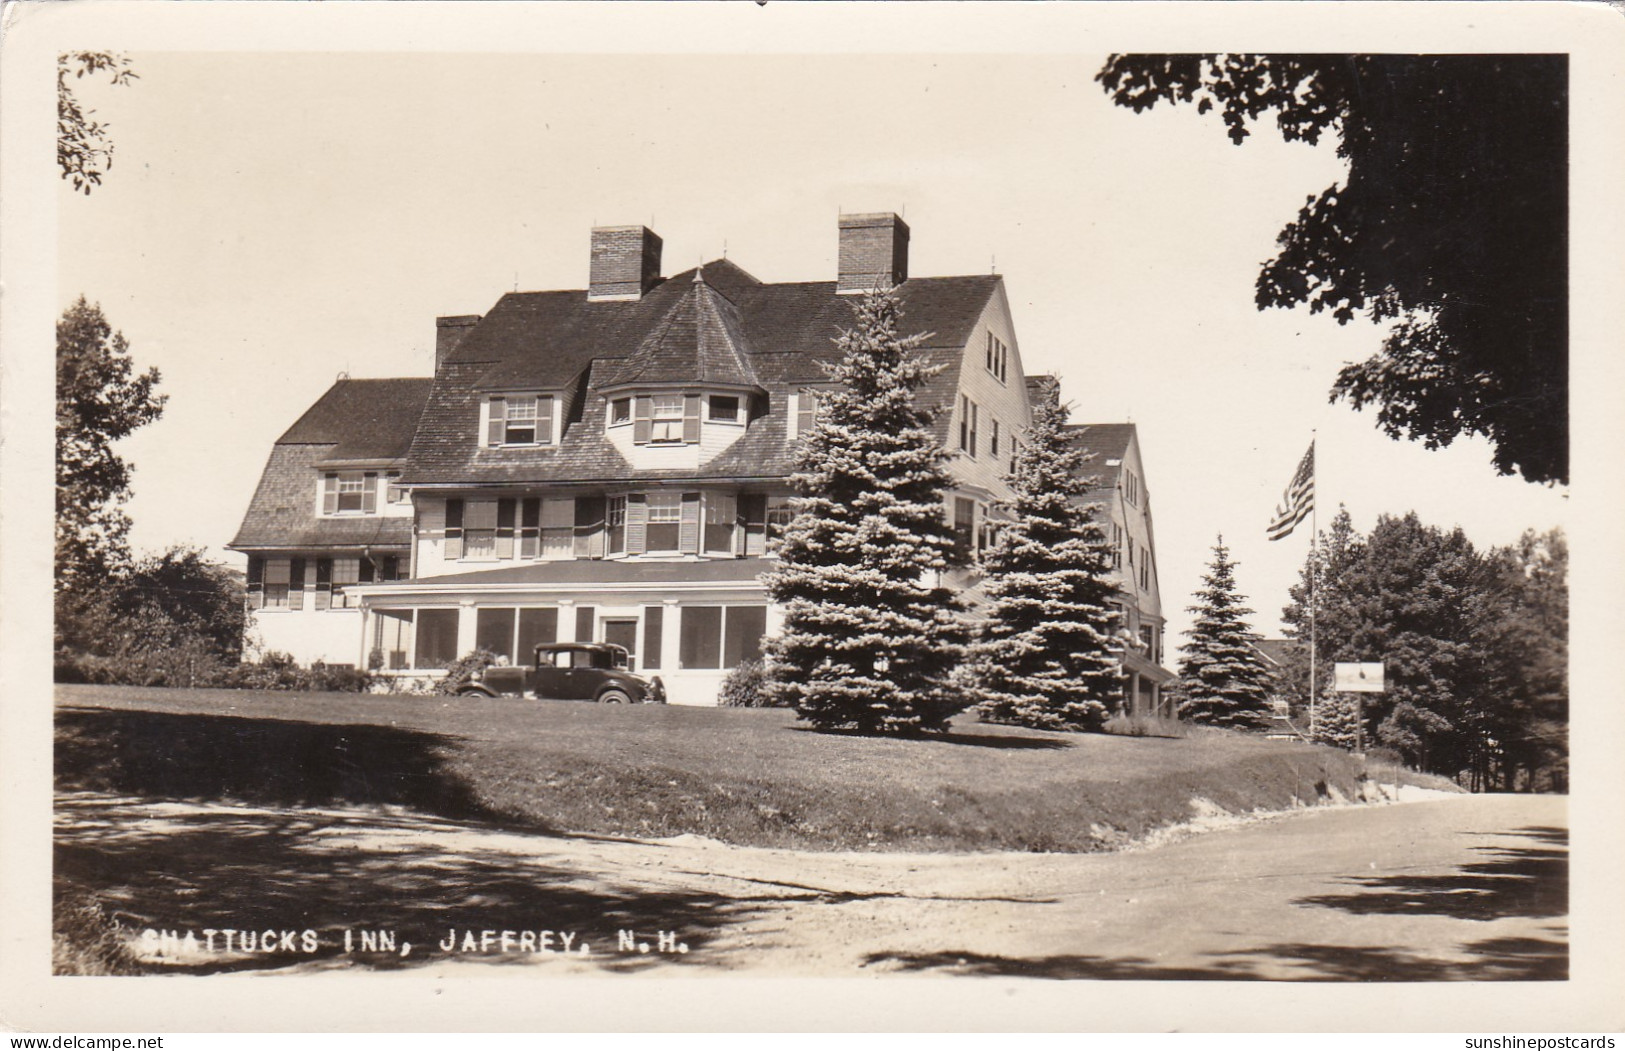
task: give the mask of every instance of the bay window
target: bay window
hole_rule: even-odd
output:
[[[650,442],[655,443],[681,443],[684,439],[685,396],[679,393],[658,393],[651,396],[651,425]]]

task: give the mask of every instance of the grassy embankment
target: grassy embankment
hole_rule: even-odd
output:
[[[947,736],[900,740],[814,733],[796,724],[792,712],[500,700],[58,686],[56,768],[58,788],[107,790],[153,798],[227,800],[264,805],[395,805],[453,819],[488,821],[515,828],[660,837],[692,832],[735,844],[813,849],[1097,851],[1191,817],[1195,797],[1236,812],[1314,804],[1335,791],[1354,797],[1358,763],[1341,751],[1197,728],[1182,738],[1060,734],[984,725],[962,716]]]

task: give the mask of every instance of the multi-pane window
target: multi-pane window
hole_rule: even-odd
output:
[[[979,406],[962,393],[960,411],[959,448],[971,456],[975,457],[978,442]]]
[[[995,457],[999,455],[1000,451],[1000,422],[996,419],[991,420],[990,445],[990,455]]]
[[[553,439],[553,399],[551,395],[506,395],[492,398],[488,405],[487,444],[492,446],[550,444]]]
[[[1002,383],[1006,382],[1008,362],[1008,347],[991,332],[988,332],[985,360],[986,369]]]
[[[626,397],[613,399],[610,403],[608,421],[610,426],[617,426],[632,423],[632,398]]]
[[[704,523],[703,544],[705,552],[728,555],[734,554],[734,536],[738,514],[736,496],[726,493],[706,493],[704,500]]]
[[[365,471],[339,471],[325,473],[322,478],[322,513],[326,515],[373,514],[376,510],[377,472]]]
[[[265,608],[287,608],[289,603],[291,560],[287,558],[271,558],[266,560],[264,571],[264,600],[263,604]]]
[[[1021,444],[1018,439],[1012,437],[1010,441],[1010,460],[1009,470],[1012,475],[1017,471],[1020,454]]]
[[[794,516],[788,496],[776,495],[768,498],[765,516],[766,546],[769,551],[775,550],[782,539]]]
[[[954,508],[952,532],[953,542],[953,558],[960,564],[968,563],[971,559],[975,540],[974,528],[975,514],[975,501],[957,496],[954,500]]]
[[[650,552],[674,552],[679,550],[681,526],[681,495],[674,492],[652,492],[647,495],[647,520],[646,549]]]
[[[332,598],[331,603],[335,608],[348,605],[344,592],[345,587],[360,583],[360,569],[361,561],[359,557],[337,557],[332,560],[331,578]]]
[[[487,559],[496,557],[497,513],[497,502],[489,500],[470,500],[465,502],[464,515],[464,559]]]
[[[796,422],[796,435],[804,435],[811,431],[816,421],[818,401],[818,392],[816,388],[801,388],[798,392]]]
[[[680,393],[657,393],[651,397],[651,442],[660,443],[678,443],[683,441],[684,395]]]
[[[626,510],[627,502],[625,496],[615,496],[608,499],[606,509],[607,548],[610,554],[624,554],[626,550]]]
[[[741,399],[737,396],[711,395],[709,399],[708,420],[716,422],[738,423],[739,418]]]

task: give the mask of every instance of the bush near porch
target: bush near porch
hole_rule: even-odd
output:
[[[487,821],[511,828],[659,837],[694,833],[735,844],[806,849],[1096,851],[1191,817],[1194,797],[1237,812],[1314,803],[1334,789],[1352,800],[1360,772],[1357,760],[1335,749],[1206,729],[1182,738],[1066,734],[980,724],[963,715],[948,735],[909,739],[819,734],[796,725],[793,710],[604,705],[572,702],[59,685],[57,689],[56,773],[59,790],[106,790],[164,799],[218,799],[294,807],[341,805],[402,806],[453,819]]]

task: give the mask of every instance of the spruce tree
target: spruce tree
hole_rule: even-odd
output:
[[[1092,507],[1079,502],[1089,484],[1083,473],[1086,457],[1064,435],[1068,408],[1047,397],[1034,406],[1033,419],[1009,480],[1016,496],[1002,505],[1013,517],[986,558],[990,604],[981,638],[973,648],[970,672],[979,713],[984,720],[1053,730],[1096,731],[1105,723],[1109,702],[1122,694],[1119,622],[1109,543]]]
[[[856,324],[836,341],[843,358],[827,370],[837,386],[821,393],[816,422],[804,441],[795,476],[794,516],[778,549],[779,565],[764,577],[770,596],[784,608],[783,629],[768,645],[771,694],[817,728],[902,733],[945,729],[955,695],[948,680],[962,656],[967,634],[956,595],[937,580],[953,547],[944,509],[947,454],[930,430],[933,414],[915,403],[916,392],[934,371],[915,351],[923,337],[899,336],[900,305],[892,294],[876,290],[855,304]]]
[[[1269,670],[1254,646],[1259,636],[1252,632],[1244,618],[1253,611],[1243,606],[1235,586],[1233,567],[1221,535],[1215,545],[1213,560],[1197,594],[1198,602],[1187,610],[1197,615],[1193,626],[1184,633],[1188,641],[1179,664],[1181,715],[1198,723],[1235,728],[1259,728],[1269,720]]]

